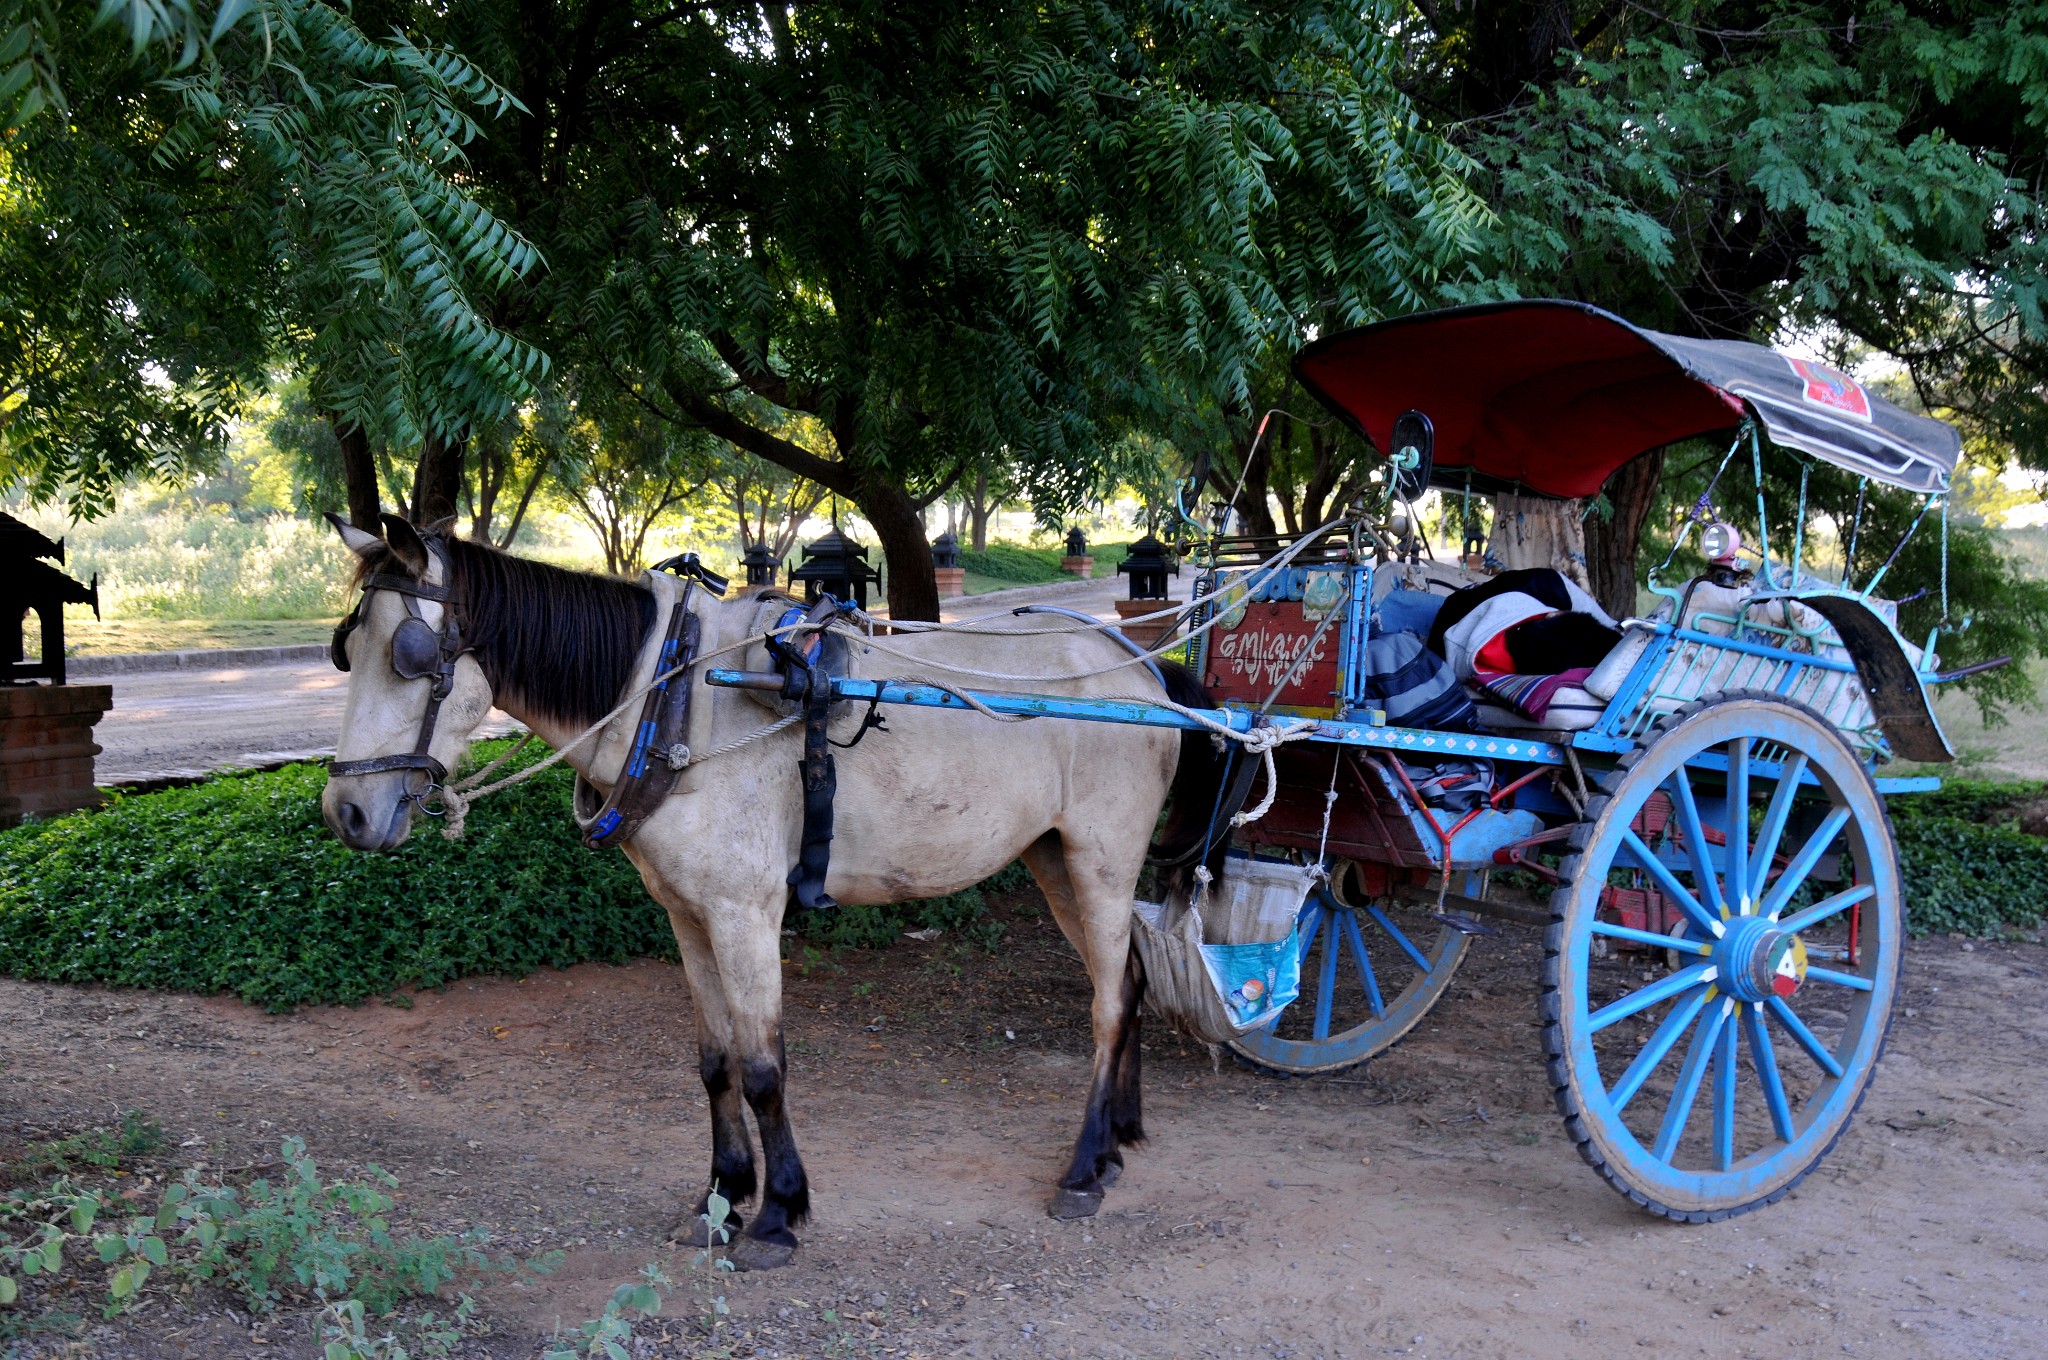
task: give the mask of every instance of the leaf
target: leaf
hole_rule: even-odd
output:
[[[0,1306],[12,1304],[18,1296],[18,1284],[12,1277],[0,1274]]]
[[[141,1244],[141,1253],[152,1265],[163,1266],[168,1264],[168,1251],[165,1243],[160,1237],[152,1235],[145,1238]]]

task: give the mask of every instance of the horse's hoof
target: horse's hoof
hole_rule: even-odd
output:
[[[1055,1195],[1048,1209],[1050,1217],[1059,1220],[1077,1220],[1095,1216],[1100,1210],[1104,1197],[1101,1191],[1083,1191],[1061,1187]]]
[[[735,1269],[741,1271],[761,1271],[781,1268],[792,1265],[798,1246],[742,1236],[733,1244],[729,1257]]]

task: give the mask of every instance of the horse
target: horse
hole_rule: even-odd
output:
[[[983,715],[900,707],[855,747],[838,751],[836,820],[824,890],[841,904],[887,904],[963,890],[1021,858],[1091,977],[1093,1058],[1083,1120],[1049,1211],[1060,1219],[1092,1216],[1123,1169],[1122,1148],[1142,1141],[1139,1012],[1146,980],[1130,944],[1132,899],[1163,804],[1177,795],[1162,841],[1179,856],[1203,841],[1223,765],[1207,734],[1071,722],[999,722]],[[729,600],[658,571],[637,582],[556,568],[385,514],[382,538],[330,517],[356,557],[360,602],[335,635],[334,660],[350,673],[341,730],[322,801],[324,821],[345,845],[364,852],[396,849],[494,705],[559,751],[652,680],[672,609],[687,608],[699,619],[699,655],[757,671],[771,665],[764,637],[792,597],[754,587]],[[677,1237],[703,1246],[710,1194],[757,1208],[739,1215],[731,1256],[740,1269],[769,1269],[792,1261],[811,1198],[785,1098],[780,936],[804,833],[800,724],[683,768],[672,792],[622,845],[670,921],[695,1012],[700,1077],[711,1105],[710,1182]],[[889,676],[903,671],[959,686],[976,672],[1101,675],[1033,687],[1073,696],[1161,692],[1177,703],[1208,706],[1200,686],[1181,668],[1115,667],[1134,658],[1098,629],[1034,633],[895,633],[886,644],[916,660],[895,660],[853,638],[845,664],[852,675]],[[707,754],[763,730],[775,716],[762,695],[703,685],[700,666],[682,677],[692,692],[684,744]],[[564,757],[591,789],[608,792],[625,763],[636,717],[629,712]],[[835,715],[831,731],[842,742],[862,727],[858,710]],[[752,1109],[766,1176],[758,1176],[741,1104]]]

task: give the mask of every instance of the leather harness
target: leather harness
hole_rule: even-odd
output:
[[[351,669],[345,645],[348,637],[360,625],[362,610],[375,590],[387,590],[403,596],[408,616],[393,633],[391,664],[401,679],[431,679],[432,687],[412,751],[362,760],[333,762],[328,769],[331,777],[357,776],[397,770],[421,770],[429,776],[426,787],[401,794],[401,801],[424,804],[446,781],[447,769],[429,752],[439,712],[452,689],[456,661],[471,648],[463,642],[459,618],[448,588],[397,574],[379,572],[365,580],[362,597],[337,626],[330,645],[330,660],[343,673]],[[442,604],[444,622],[438,631],[425,622],[419,606],[420,599]],[[429,545],[428,552],[446,569],[445,560]]]
[[[628,754],[602,805],[587,817],[581,812],[586,781],[578,779],[578,815],[586,848],[605,849],[625,843],[670,795],[690,757],[686,737],[702,624],[691,606],[699,582],[722,596],[727,582],[701,565],[695,554],[684,554],[656,565],[685,579],[654,662],[655,682],[646,696]],[[351,670],[345,641],[361,624],[362,610],[375,590],[388,590],[403,596],[409,617],[393,632],[391,664],[400,678],[433,680],[412,752],[330,764],[330,775],[340,777],[416,769],[428,775],[426,787],[402,795],[403,800],[423,804],[446,782],[447,769],[429,752],[439,712],[451,690],[457,659],[474,648],[464,642],[458,612],[448,587],[381,571],[365,580],[362,597],[335,628],[329,657],[339,671]],[[833,698],[819,634],[849,606],[827,597],[803,614],[804,630],[813,633],[809,646],[769,635],[765,643],[784,670],[783,698],[802,707],[804,742],[799,768],[805,802],[799,857],[787,880],[797,904],[807,910],[831,910],[839,905],[824,890],[832,837],[836,770],[829,746],[853,747],[871,730],[889,730],[872,703],[853,739],[839,744],[828,737]],[[443,625],[438,631],[426,623],[417,603],[424,599],[443,607]],[[446,569],[445,558],[430,544],[427,551]]]

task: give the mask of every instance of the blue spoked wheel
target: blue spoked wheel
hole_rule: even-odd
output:
[[[1389,903],[1357,904],[1325,884],[1311,892],[1300,913],[1301,993],[1273,1025],[1242,1035],[1229,1046],[1248,1065],[1294,1077],[1351,1068],[1393,1045],[1421,1020],[1447,989],[1466,949],[1467,936],[1432,919],[1425,909]]]
[[[1547,937],[1543,1003],[1545,1053],[1567,1129],[1587,1160],[1619,1190],[1654,1213],[1689,1221],[1715,1221],[1774,1202],[1799,1183],[1833,1146],[1864,1096],[1883,1045],[1898,984],[1903,928],[1897,858],[1884,805],[1868,773],[1832,726],[1810,708],[1760,692],[1737,690],[1683,708],[1619,765],[1574,837]],[[1600,910],[1609,885],[1639,884],[1656,890],[1681,918],[1669,933],[1633,929]],[[1600,957],[1595,940],[1650,948]]]

